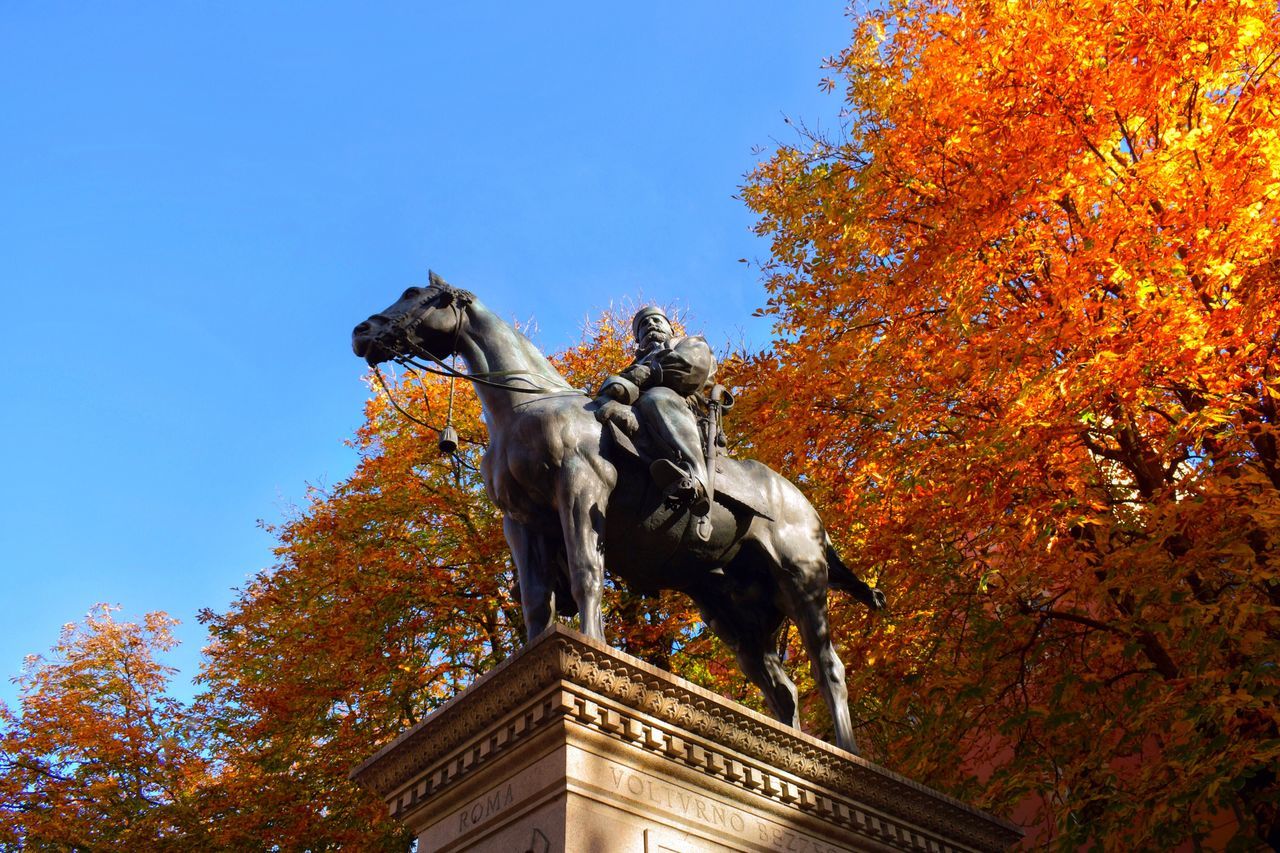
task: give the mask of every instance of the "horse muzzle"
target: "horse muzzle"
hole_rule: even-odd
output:
[[[386,345],[385,339],[389,330],[386,323],[380,322],[375,318],[371,318],[355,326],[352,333],[352,349],[356,356],[365,360],[371,367],[394,358],[396,353]]]

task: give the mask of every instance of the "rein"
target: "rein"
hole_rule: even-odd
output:
[[[484,442],[460,438],[452,423],[456,380],[460,378],[476,384],[522,394],[591,396],[584,391],[567,386],[549,387],[538,385],[529,378],[539,375],[523,370],[489,371],[473,373],[461,371],[416,342],[408,327],[408,315],[404,314],[392,321],[391,326],[399,343],[411,352],[391,359],[415,375],[417,370],[451,379],[445,427],[441,429],[416,417],[396,400],[378,367],[373,368],[376,379],[394,408],[407,419],[439,434],[439,447],[442,453],[452,457],[456,464],[464,464],[457,454],[457,444],[461,441],[484,447]],[[455,327],[453,349],[456,357],[465,316],[462,309],[453,304],[458,319]],[[531,387],[516,386],[501,380],[514,379],[519,377]],[[427,359],[435,365],[425,364],[417,359]]]
[[[440,376],[468,380],[474,383],[512,392],[530,394],[560,394],[569,393],[589,396],[579,389],[568,387],[548,387],[533,385],[529,387],[515,386],[502,382],[491,381],[489,377],[499,378],[537,375],[527,371],[518,370],[471,373],[457,370],[420,347],[409,344],[421,358],[429,358],[440,367],[432,367],[407,356],[402,356],[392,359],[402,365]]]
[[[415,416],[397,401],[379,368],[375,366],[373,370],[375,377],[392,405],[400,414],[409,420],[443,436],[446,431]],[[483,447],[485,442],[464,438],[456,440]],[[452,428],[447,425],[446,429]]]

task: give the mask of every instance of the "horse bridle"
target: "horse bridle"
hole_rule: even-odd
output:
[[[531,387],[519,387],[495,380],[510,377],[537,375],[525,370],[491,371],[472,373],[459,370],[431,352],[419,342],[411,330],[411,323],[416,323],[420,317],[410,320],[410,312],[406,311],[390,323],[396,342],[412,352],[393,357],[392,360],[406,367],[410,367],[440,376],[465,379],[474,383],[517,393],[534,394],[561,394],[568,393],[591,396],[582,390],[569,387],[547,387],[538,385],[525,378]],[[452,351],[456,355],[466,317],[456,293],[450,304],[456,315],[456,319]],[[436,367],[421,363],[411,356],[427,359],[434,363]],[[440,310],[432,306],[429,310]],[[425,299],[420,305],[427,304]]]
[[[525,379],[533,387],[520,387],[494,380],[509,377],[537,375],[523,370],[493,371],[474,373],[461,371],[424,347],[412,329],[421,318],[421,311],[406,311],[388,322],[394,351],[404,349],[411,352],[394,356],[390,359],[416,375],[418,370],[451,379],[445,429],[441,429],[414,416],[396,400],[378,367],[372,366],[375,376],[391,404],[401,415],[422,426],[441,434],[444,449],[444,436],[451,432],[455,440],[483,446],[483,442],[458,437],[452,426],[455,383],[458,378],[498,389],[527,394],[591,396],[584,391],[568,387],[550,388],[537,385]],[[470,302],[454,292],[450,304],[456,315],[452,356],[456,357],[466,316],[461,302]],[[420,302],[419,307],[425,306],[432,310],[440,310],[427,304],[434,296]],[[435,367],[423,363],[411,356],[428,359]],[[435,296],[449,291],[440,290]]]

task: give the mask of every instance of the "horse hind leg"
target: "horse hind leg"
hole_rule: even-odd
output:
[[[737,607],[730,599],[726,590],[691,590],[691,596],[699,608],[707,625],[734,653],[742,672],[761,692],[774,717],[785,724],[799,729],[797,689],[787,673],[777,649],[776,639],[784,617],[774,605],[762,603],[753,609]]]
[[[804,616],[797,613],[796,622],[811,663],[811,670],[814,680],[819,686],[831,714],[836,745],[858,755],[859,750],[854,736],[849,708],[844,666],[831,640],[826,603],[826,593],[823,589],[819,600],[806,605]]]
[[[797,626],[810,661],[812,675],[821,692],[830,712],[836,745],[855,754],[860,753],[854,737],[849,708],[844,666],[837,653],[831,637],[827,605],[827,594],[825,565],[807,561],[802,565],[783,565],[782,572],[788,582],[783,585],[784,598],[790,615]]]
[[[782,594],[784,608],[797,626],[810,661],[812,674],[830,711],[836,745],[855,754],[859,752],[853,733],[844,668],[831,639],[827,605],[829,574],[826,546],[827,540],[815,511],[795,487],[782,480],[786,488],[778,494],[778,521],[762,529],[756,541]]]
[[[800,729],[797,689],[786,672],[785,667],[770,635],[766,642],[745,644],[734,650],[738,662],[744,673],[761,691],[774,717],[785,724]]]

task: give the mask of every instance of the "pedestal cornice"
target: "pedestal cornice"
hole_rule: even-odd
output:
[[[837,826],[881,849],[922,850],[1005,850],[1022,836],[1013,825],[803,733],[558,624],[353,770],[351,776],[383,797],[394,817],[403,819],[484,769],[498,766],[499,759],[546,730],[559,726],[588,731],[625,743],[657,759],[734,786],[753,797],[767,798],[770,806]]]

